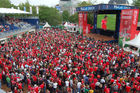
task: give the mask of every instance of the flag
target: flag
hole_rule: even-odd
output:
[[[30,14],[32,14],[32,7],[30,7]]]
[[[26,12],[26,7],[24,7],[24,11]]]
[[[39,7],[37,5],[36,9],[36,13],[39,14]]]
[[[18,10],[20,10],[20,7],[18,7]]]

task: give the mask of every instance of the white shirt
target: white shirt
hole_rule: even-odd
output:
[[[65,81],[66,86],[69,87],[69,81]]]
[[[100,82],[102,83],[105,83],[105,80],[103,79],[102,78]]]
[[[58,83],[53,83],[53,88],[57,88]]]
[[[81,82],[78,82],[77,84],[77,88],[81,88]]]
[[[73,84],[73,80],[70,80],[70,86],[74,85]]]

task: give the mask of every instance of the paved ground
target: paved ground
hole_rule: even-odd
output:
[[[114,40],[114,38],[112,37],[102,35],[98,34],[94,34],[90,33],[92,34],[86,34],[84,35],[95,39],[96,40],[101,40],[105,41]]]

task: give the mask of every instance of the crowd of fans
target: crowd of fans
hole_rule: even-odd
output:
[[[12,17],[7,16],[4,18],[7,24],[12,26],[11,27],[12,31],[14,28],[15,27],[24,29],[23,28],[31,27],[31,25],[26,22],[23,22],[23,21],[16,18],[12,18]]]
[[[121,48],[116,44],[105,43],[101,41],[97,41],[93,39],[80,35],[72,33],[68,33],[68,32],[57,29],[45,29],[45,30],[28,34],[23,34],[21,38],[17,37],[16,38],[12,38],[2,46],[0,46],[0,64],[1,68],[0,79],[0,85],[6,84],[10,88],[13,93],[22,93],[22,91],[25,91],[25,86],[28,86],[28,92],[31,93],[131,93],[129,92],[135,93],[139,93],[140,89],[140,70],[138,62],[138,57],[131,53],[127,53]]]
[[[4,25],[0,25],[0,32],[2,32],[9,31],[10,27],[7,25],[2,26]]]
[[[0,32],[5,32],[11,30],[20,29],[24,29],[32,26],[28,23],[27,22],[23,22],[23,21],[16,18],[12,18],[12,17],[7,16],[5,17],[4,18],[5,22],[6,22],[4,26],[1,22],[0,25]]]

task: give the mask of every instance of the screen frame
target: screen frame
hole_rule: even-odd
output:
[[[98,30],[111,31],[115,32],[116,31],[117,23],[117,14],[97,14],[97,28]],[[99,15],[107,15],[105,16],[111,15],[115,15],[116,19],[115,17],[115,22],[114,22],[115,24],[114,27],[115,25],[114,30],[108,29],[108,28],[105,30],[100,27],[99,29],[98,24],[98,19]],[[102,20],[102,19],[101,18],[101,20]],[[108,19],[107,18],[107,20],[108,20]]]

